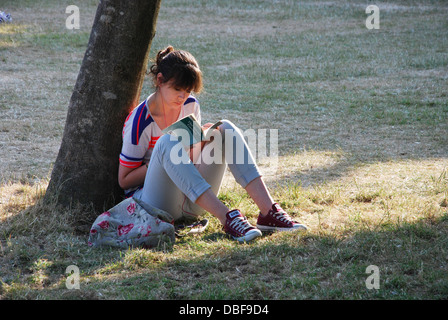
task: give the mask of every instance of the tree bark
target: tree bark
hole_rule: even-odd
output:
[[[69,105],[61,146],[53,169],[45,198],[66,207],[77,204],[92,207],[98,211],[109,208],[121,199],[122,193],[118,185],[118,160],[122,142],[122,130],[125,118],[132,108],[137,105],[146,71],[151,43],[155,34],[157,18],[161,0],[101,0],[98,6],[88,44]]]

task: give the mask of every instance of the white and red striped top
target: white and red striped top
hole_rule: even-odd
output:
[[[151,115],[147,104],[149,97],[143,101],[134,109],[129,114],[125,121],[122,134],[123,138],[123,143],[121,152],[119,158],[120,164],[129,168],[138,168],[144,163],[149,162],[156,142],[163,133]],[[199,123],[201,123],[200,107],[198,101],[194,96],[190,95],[185,102],[179,115],[178,120],[192,113],[194,114]]]

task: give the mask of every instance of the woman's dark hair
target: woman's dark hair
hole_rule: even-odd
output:
[[[176,50],[171,46],[169,46],[158,52],[149,71],[153,78],[155,86],[157,86],[157,76],[160,72],[162,74],[164,83],[173,79],[173,86],[191,92],[200,93],[202,89],[202,73],[196,60],[192,54],[183,50]]]

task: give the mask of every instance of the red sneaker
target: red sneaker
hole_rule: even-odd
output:
[[[243,216],[239,210],[236,209],[231,211],[226,214],[227,219],[224,227],[224,231],[228,234],[234,239],[240,242],[247,242],[252,240],[257,237],[262,235],[261,231],[256,228],[250,224],[246,217]]]
[[[260,214],[257,221],[257,228],[263,231],[293,231],[297,230],[306,231],[307,227],[304,225],[292,220],[290,216],[282,209],[278,203],[274,203],[272,207],[266,216]]]

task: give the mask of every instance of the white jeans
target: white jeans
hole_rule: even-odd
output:
[[[148,168],[143,188],[137,191],[134,196],[141,201],[170,213],[175,220],[182,218],[195,218],[205,211],[195,203],[198,197],[210,188],[217,195],[223,180],[225,171],[228,166],[236,181],[244,188],[250,182],[261,175],[247,144],[240,130],[231,122],[224,119],[219,127],[219,132],[222,139],[219,143],[213,143],[214,152],[219,156],[213,162],[209,161],[211,152],[212,142],[206,143],[199,158],[195,163],[191,162],[186,151],[180,155],[176,154],[179,161],[172,162],[172,149],[179,150],[178,141],[167,134],[160,137],[155,145]]]

